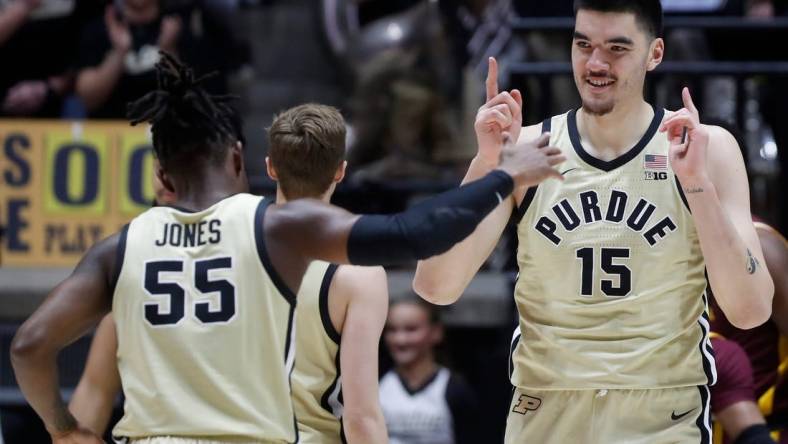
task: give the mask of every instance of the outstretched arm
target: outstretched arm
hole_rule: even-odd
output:
[[[378,392],[378,349],[380,337],[386,320],[388,303],[388,295],[386,274],[382,267],[358,267],[340,266],[337,271],[330,288],[330,301],[340,294],[349,301],[341,333],[340,362],[344,403],[343,422],[348,443],[377,443],[384,444],[388,442],[386,426],[379,401]]]
[[[81,424],[98,435],[103,435],[107,428],[112,413],[114,402],[121,388],[121,383],[117,365],[117,338],[114,320],[111,314],[103,318],[96,331],[91,346],[83,374],[69,404],[69,409],[77,420]]]
[[[273,207],[266,212],[263,229],[266,246],[274,266],[290,289],[297,290],[308,262],[315,258],[335,263],[363,265],[385,265],[424,259],[443,253],[472,233],[485,217],[510,196],[515,186],[524,187],[551,177],[562,177],[552,166],[564,160],[559,149],[547,146],[548,136],[544,135],[535,141],[520,143],[515,146],[509,143],[502,151],[498,167],[482,178],[436,196],[399,214],[357,216],[318,201],[304,199]]]
[[[42,304],[18,330],[11,344],[11,359],[19,386],[29,403],[41,418],[50,434],[56,439],[74,433],[79,433],[77,423],[60,395],[56,358],[60,350],[83,335],[110,310],[111,292],[115,255],[119,239],[117,234],[94,245],[85,255],[72,274],[56,287]]]
[[[760,244],[751,219],[748,182],[740,150],[734,138],[722,128],[699,124],[697,111],[686,87],[683,92],[685,108],[676,112],[662,124],[663,131],[667,131],[671,141],[670,154],[671,166],[678,177],[689,205],[699,238],[710,282],[718,304],[732,324],[739,328],[747,329],[760,325],[770,318],[774,285],[765,266]],[[687,141],[682,140],[685,126]]]
[[[290,289],[297,291],[306,266],[313,258],[341,264],[377,265],[407,262],[442,253],[471,233],[478,223],[504,199],[510,195],[513,185],[511,176],[503,171],[495,171],[479,181],[439,195],[401,213],[390,215],[372,215],[358,216],[316,200],[303,199],[267,209],[263,229],[267,248],[274,266]]]

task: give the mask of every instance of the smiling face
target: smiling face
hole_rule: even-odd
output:
[[[661,61],[664,50],[664,44],[661,38],[653,38],[637,21],[634,13],[604,12],[582,9],[577,11],[572,50],[572,62],[574,79],[582,100],[583,109],[591,115],[604,115],[613,111],[618,104],[642,99],[644,81],[646,72],[654,69]]]
[[[384,339],[394,362],[398,367],[411,365],[424,359],[432,359],[432,349],[442,340],[442,329],[440,325],[431,321],[429,310],[417,303],[409,302],[400,302],[391,306],[385,328]]]

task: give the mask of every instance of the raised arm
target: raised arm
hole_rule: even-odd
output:
[[[760,243],[751,219],[748,182],[740,150],[736,141],[728,132],[718,127],[699,124],[698,113],[686,88],[683,93],[685,108],[676,112],[663,123],[662,129],[668,132],[671,141],[670,162],[680,182],[689,205],[699,238],[711,286],[718,304],[732,324],[745,330],[760,325],[770,318],[774,285],[765,266]],[[687,141],[682,140],[685,126]]]
[[[111,95],[117,83],[122,76],[125,68],[125,58],[132,45],[132,38],[127,25],[121,22],[116,16],[113,6],[108,6],[105,11],[105,21],[112,48],[105,55],[100,65],[83,69],[78,73],[76,81],[76,92],[89,110],[94,110],[102,106]]]
[[[379,401],[378,390],[378,348],[381,334],[386,320],[388,304],[388,294],[386,274],[382,267],[365,267],[339,266],[330,288],[329,299],[333,301],[337,296],[348,301],[343,325],[341,330],[340,365],[344,403],[343,421],[346,438],[349,444],[374,443],[384,444],[388,441],[386,426]]]
[[[518,187],[511,198],[505,200],[481,222],[473,233],[446,253],[418,263],[413,285],[415,292],[425,299],[435,304],[448,304],[457,300],[495,247],[509,220],[518,198],[522,198],[528,186],[538,183],[550,176],[552,168],[543,170],[549,175],[534,177],[528,184]],[[486,83],[487,102],[478,110],[475,123],[478,151],[476,157],[472,160],[463,182],[468,183],[478,179],[496,167],[505,137],[527,141],[539,138],[540,126],[536,125],[525,128],[521,134],[522,116],[522,97],[518,90],[498,93],[497,76],[497,64],[494,58],[490,58]],[[551,166],[564,159],[556,155],[551,164],[543,164],[546,158],[534,157],[531,165],[535,167]],[[561,179],[557,172],[554,177]]]
[[[117,234],[94,245],[86,254],[70,276],[53,289],[45,301],[18,330],[11,344],[11,359],[19,386],[29,403],[42,419],[46,428],[55,441],[71,434],[82,436],[86,432],[78,429],[77,422],[69,411],[60,394],[56,359],[60,350],[83,335],[111,309],[111,289],[113,285],[115,254],[118,247],[119,235]]]
[[[103,319],[96,330],[83,373],[69,404],[69,409],[77,420],[81,424],[98,435],[104,435],[110,420],[115,400],[121,389],[121,383],[117,365],[117,338],[114,320],[111,314]]]

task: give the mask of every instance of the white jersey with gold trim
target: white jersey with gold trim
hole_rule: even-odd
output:
[[[134,219],[124,230],[125,239],[119,252],[122,265],[114,294],[113,311],[118,333],[118,364],[125,396],[124,415],[113,431],[114,436],[131,438],[174,436],[230,441],[240,439],[270,443],[296,442],[297,435],[290,388],[290,375],[294,361],[293,333],[295,298],[272,268],[263,237],[263,217],[270,200],[246,194],[237,194],[201,211],[189,212],[170,207],[152,208]]]
[[[512,384],[519,388],[572,390],[593,389],[645,389],[702,385],[714,381],[714,365],[708,334],[705,267],[697,235],[689,209],[669,163],[667,136],[656,131],[666,112],[655,108],[652,123],[639,143],[621,157],[607,162],[594,158],[582,148],[574,111],[545,120],[543,131],[551,131],[550,145],[561,148],[568,161],[559,166],[565,181],[548,180],[529,190],[517,212],[519,245],[517,255],[519,270],[515,291],[522,337],[513,352]]]

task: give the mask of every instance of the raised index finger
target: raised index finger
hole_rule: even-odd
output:
[[[489,57],[488,62],[488,72],[487,77],[485,82],[486,88],[486,100],[488,101],[498,95],[498,84],[497,79],[498,73],[497,60],[493,57]]]
[[[691,97],[688,87],[684,87],[682,91],[682,97],[684,106],[693,114],[698,114],[698,112]]]

